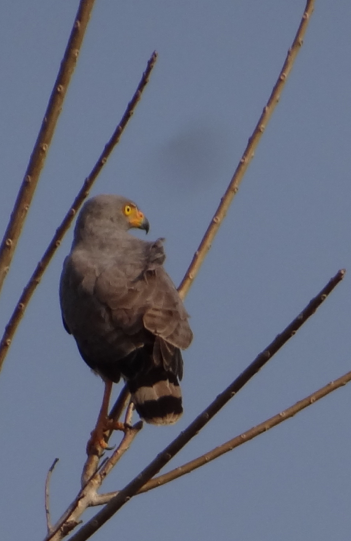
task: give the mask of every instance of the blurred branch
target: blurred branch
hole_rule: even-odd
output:
[[[94,0],[81,0],[63,59],[49,101],[35,145],[11,215],[0,249],[0,291],[7,274],[22,230],[26,216],[39,180],[40,174],[43,167],[62,107],[72,75],[74,71],[81,46],[94,4]]]
[[[135,93],[124,114],[121,121],[107,144],[90,174],[85,180],[81,189],[75,199],[72,205],[55,234],[48,247],[25,288],[5,329],[5,332],[0,343],[0,371],[13,337],[31,297],[41,278],[52,258],[56,250],[59,246],[64,235],[67,231],[84,200],[88,195],[91,188],[98,175],[118,142],[141,97],[143,91],[148,82],[151,71],[155,64],[157,58],[157,54],[155,51],[148,62],[147,67],[143,75]]]
[[[136,477],[120,491],[91,519],[75,534],[71,537],[69,541],[84,541],[90,537],[122,507],[126,503],[141,490],[143,486],[167,464],[214,416],[268,361],[299,329],[324,301],[331,292],[344,277],[345,271],[341,269],[308,305],[286,328],[282,333],[277,336],[265,350],[260,353],[257,357],[212,403],[172,442]]]
[[[265,129],[280,98],[281,93],[302,44],[309,20],[314,8],[314,0],[307,0],[305,10],[299,27],[292,45],[288,52],[286,59],[269,99],[261,115],[239,163],[224,195],[199,246],[183,279],[178,289],[182,298],[185,297],[205,258],[224,218],[237,191],[245,173],[254,155],[255,150]]]
[[[351,381],[351,371],[341,377],[329,383],[285,410],[243,433],[197,458],[163,475],[161,475],[151,480],[143,486],[139,493],[147,492],[152,489],[165,484],[186,474],[204,465],[243,444],[261,434],[280,424],[332,392],[345,385]],[[108,502],[106,493],[105,501],[101,500],[102,503]],[[112,498],[112,492],[110,497]]]

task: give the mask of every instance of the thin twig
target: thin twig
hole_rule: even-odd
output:
[[[5,332],[0,343],[0,371],[16,330],[32,295],[55,252],[59,246],[64,235],[67,231],[84,200],[88,195],[93,184],[101,170],[121,136],[141,97],[142,92],[147,84],[152,69],[157,59],[157,55],[155,51],[148,62],[147,68],[142,77],[137,89],[112,137],[106,145],[91,173],[85,180],[81,189],[75,199],[71,207],[55,234],[24,290],[6,327]]]
[[[110,458],[106,460],[98,470],[85,485],[78,494],[75,499],[53,527],[51,526],[44,541],[59,541],[74,529],[79,523],[79,519],[88,507],[93,506],[100,505],[110,496],[97,494],[97,491],[102,484],[107,475],[123,455],[129,448],[131,444],[142,427],[143,422],[139,421],[132,427],[127,428],[124,434],[123,438],[118,447]]]
[[[50,511],[50,481],[52,473],[56,465],[59,460],[60,459],[56,458],[55,459],[49,470],[46,478],[45,487],[45,510],[46,514],[47,530],[49,534],[52,530]]]
[[[235,195],[238,192],[239,186],[248,167],[254,155],[255,150],[278,102],[282,91],[293,64],[302,44],[309,20],[314,8],[314,0],[307,0],[305,10],[298,30],[292,45],[288,52],[285,62],[269,99],[261,115],[239,163],[224,195],[197,250],[185,275],[178,289],[182,298],[185,297],[206,256]]]
[[[241,445],[285,421],[301,411],[337,389],[345,385],[351,381],[351,371],[341,377],[329,383],[285,410],[243,433],[239,435],[199,457],[177,468],[155,478],[146,483],[138,493],[142,493],[165,484],[186,474],[204,465]],[[108,501],[106,493],[104,503]]]
[[[136,477],[127,485],[101,510],[76,533],[71,537],[70,541],[84,541],[90,537],[122,507],[128,501],[139,492],[141,488],[169,462],[213,417],[260,369],[297,331],[317,309],[343,277],[346,272],[342,270],[337,273],[323,289],[308,305],[294,321],[280,334],[276,338],[251,364],[236,380],[232,383],[174,440]]]
[[[79,53],[95,0],[81,0],[66,49],[49,101],[36,142],[15,203],[0,249],[0,291],[3,284],[11,263],[24,223],[30,205],[41,173],[63,104],[72,75],[74,71]]]

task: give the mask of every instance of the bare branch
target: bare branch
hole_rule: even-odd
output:
[[[102,484],[106,476],[112,469],[121,457],[129,448],[134,439],[142,427],[143,422],[138,422],[132,427],[127,428],[124,434],[123,438],[118,447],[114,452],[112,456],[103,463],[101,468],[97,471],[85,485],[70,506],[63,514],[54,526],[50,528],[44,541],[60,541],[80,523],[79,519],[88,507],[93,506],[100,505],[111,496],[107,494],[103,495],[97,494],[97,490]]]
[[[287,409],[232,439],[201,456],[163,475],[157,477],[149,481],[138,493],[142,493],[165,484],[186,474],[204,465],[241,445],[285,421],[330,393],[345,385],[351,381],[351,371],[339,378],[329,383]],[[103,503],[107,500],[108,493],[106,494]]]
[[[106,477],[114,467],[123,455],[129,448],[134,439],[143,426],[143,422],[139,421],[132,427],[127,429],[123,438],[120,444],[109,459],[106,462],[100,470],[98,474],[102,483]],[[96,501],[104,496],[97,496],[94,500],[94,506]]]
[[[33,149],[26,172],[19,191],[0,249],[0,291],[9,269],[24,223],[30,205],[41,173],[63,104],[72,75],[74,71],[79,53],[95,0],[81,0],[63,59],[61,63],[58,75],[54,85],[38,136]]]
[[[178,289],[182,298],[185,297],[205,258],[224,218],[237,191],[245,173],[254,155],[255,150],[278,102],[285,83],[302,44],[309,20],[314,8],[314,0],[307,0],[305,10],[298,30],[292,45],[288,52],[285,62],[269,99],[261,115],[239,163],[224,195],[199,246],[185,275]]]
[[[94,506],[99,506],[107,504],[111,499],[117,495],[119,491],[113,491],[115,492],[106,493],[101,495],[97,494],[94,500],[91,505]],[[141,490],[140,493],[142,492]]]
[[[72,205],[55,234],[48,247],[25,288],[5,329],[5,332],[0,343],[0,371],[13,337],[33,293],[52,258],[62,239],[72,222],[97,177],[120,138],[141,97],[142,92],[148,82],[151,71],[157,59],[157,54],[155,51],[151,57],[135,93],[124,114],[121,121],[103,151],[89,176],[85,180],[81,189],[75,199]]]
[[[277,336],[273,341],[225,390],[172,442],[136,477],[127,485],[101,510],[76,533],[71,537],[70,541],[84,541],[90,537],[122,507],[128,501],[182,449],[214,416],[268,361],[297,331],[326,299],[329,294],[344,277],[345,271],[341,269],[321,291],[282,333]]]
[[[50,481],[52,473],[56,465],[59,460],[60,459],[56,458],[55,459],[47,474],[45,485],[45,510],[46,514],[47,530],[49,534],[52,530],[51,520],[50,513],[50,506],[49,502],[50,496]]]

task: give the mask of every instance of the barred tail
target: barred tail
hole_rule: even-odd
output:
[[[134,378],[128,381],[128,384],[136,410],[142,419],[151,424],[160,425],[172,424],[178,421],[183,412],[182,403],[182,397],[178,379],[172,372],[164,370],[162,367],[154,367],[145,374],[141,373]]]

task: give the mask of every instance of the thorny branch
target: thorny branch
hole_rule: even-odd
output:
[[[283,332],[279,334],[233,382],[176,438],[137,476],[123,489],[115,494],[105,507],[83,526],[76,534],[71,537],[70,541],[84,541],[90,537],[122,507],[126,503],[141,490],[143,486],[167,464],[214,416],[272,357],[299,329],[324,301],[331,292],[344,277],[346,271],[342,270],[336,274],[320,292],[306,307],[286,328]],[[99,502],[104,501],[101,497]],[[44,541],[47,541],[52,538],[50,537]],[[62,539],[58,537],[55,541]]]
[[[24,223],[30,205],[41,173],[56,126],[73,72],[75,68],[79,53],[95,0],[81,0],[62,62],[49,101],[35,145],[33,150],[5,233],[0,248],[0,292],[9,269]]]
[[[136,90],[132,99],[129,103],[122,119],[108,142],[90,174],[85,180],[71,207],[57,230],[43,256],[23,291],[11,317],[5,329],[5,331],[0,343],[0,371],[11,344],[12,339],[14,335],[31,297],[40,281],[42,276],[49,264],[64,235],[67,231],[84,200],[88,195],[91,188],[97,177],[119,140],[141,97],[143,91],[148,82],[150,74],[155,64],[158,54],[154,52],[148,62],[147,67]]]

